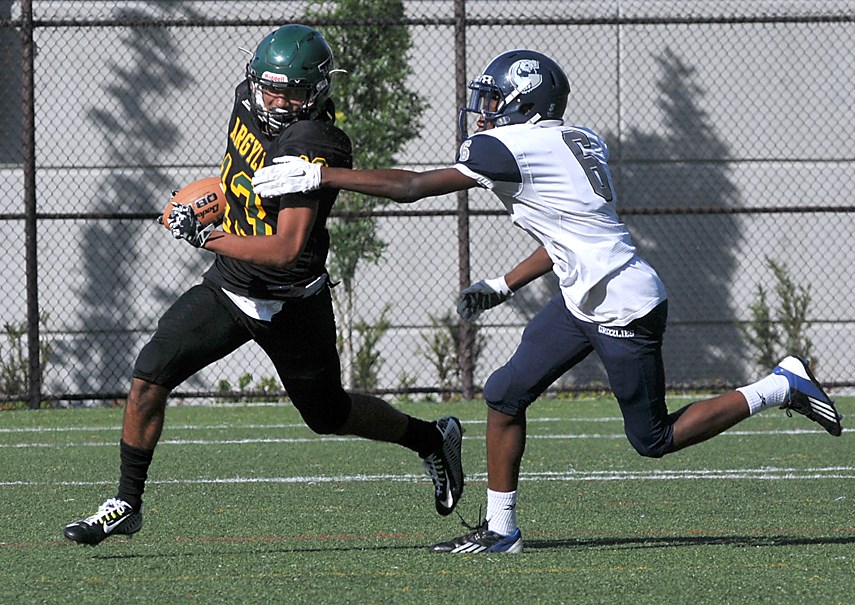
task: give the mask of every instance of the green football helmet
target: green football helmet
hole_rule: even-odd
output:
[[[261,129],[268,135],[275,136],[297,119],[313,119],[323,110],[330,95],[330,75],[333,70],[333,52],[319,31],[303,25],[290,24],[283,26],[266,36],[259,44],[246,68],[246,75],[250,90],[251,110]],[[288,107],[267,109],[261,92],[265,89],[285,94],[301,100],[300,108]]]

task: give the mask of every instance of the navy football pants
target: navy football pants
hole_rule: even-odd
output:
[[[557,379],[593,352],[599,356],[606,370],[610,386],[616,397],[624,420],[624,430],[633,447],[643,456],[660,457],[670,451],[673,441],[673,418],[669,417],[665,400],[665,381],[662,357],[662,344],[667,318],[667,301],[663,302],[645,316],[621,328],[609,328],[580,320],[568,311],[560,292],[533,318],[524,331],[520,344],[508,362],[492,374],[485,385],[484,396],[489,406],[512,417],[522,412]]]

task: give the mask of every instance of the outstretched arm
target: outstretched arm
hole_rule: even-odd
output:
[[[436,196],[476,187],[478,182],[453,168],[446,168],[420,172],[396,169],[354,170],[341,168],[321,167],[321,186],[337,188],[379,197],[389,198],[397,202],[408,203],[427,197]]]
[[[298,157],[283,156],[274,159],[272,164],[259,169],[253,177],[253,190],[262,197],[272,197],[289,193],[304,192],[327,186],[391,199],[398,202],[409,203],[425,197],[442,195],[478,186],[476,181],[453,168],[446,168],[421,172],[396,169],[358,170],[328,167],[310,163]]]

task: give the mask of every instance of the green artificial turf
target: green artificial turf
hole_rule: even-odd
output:
[[[789,418],[773,409],[710,441],[656,461],[637,456],[623,436],[616,403],[606,400],[545,400],[532,406],[518,510],[526,551],[519,555],[444,555],[428,552],[427,546],[466,531],[455,514],[444,519],[435,513],[431,485],[414,453],[394,445],[312,434],[291,406],[170,407],[145,498],[145,526],[134,538],[112,537],[95,548],[72,545],[61,535],[64,524],[89,515],[116,490],[121,409],[100,409],[0,412],[0,603],[415,603],[426,605],[437,603],[772,604],[855,604],[855,440],[849,431],[835,439],[802,417]],[[463,420],[466,491],[458,512],[473,525],[486,505],[483,403],[399,403],[400,409],[426,419],[452,413]],[[837,405],[844,415],[853,402],[842,398]]]

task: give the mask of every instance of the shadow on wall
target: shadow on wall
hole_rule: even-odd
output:
[[[105,206],[116,212],[157,212],[175,183],[158,167],[164,164],[159,154],[175,147],[180,131],[177,111],[167,119],[156,117],[164,113],[155,101],[167,96],[164,91],[193,83],[191,75],[177,66],[173,59],[177,54],[175,34],[168,29],[156,27],[133,27],[124,29],[119,52],[111,57],[103,72],[112,75],[102,83],[103,90],[92,96],[102,101],[88,112],[95,131],[104,133],[105,156],[120,166],[130,166],[131,170],[116,169],[105,179],[101,189]],[[113,389],[124,390],[129,387],[132,365],[138,351],[138,336],[132,331],[143,323],[140,308],[161,308],[176,298],[174,293],[152,288],[152,300],[138,301],[147,261],[135,243],[152,231],[140,221],[94,221],[84,229],[80,244],[85,278],[78,295],[82,303],[79,313],[83,336],[65,346],[58,354],[73,372],[74,388],[81,393],[95,393]],[[161,2],[151,2],[152,7],[191,18],[197,15],[177,2],[165,7]],[[116,18],[132,21],[146,19],[148,12],[122,11]],[[181,259],[182,265],[198,263],[197,275],[210,258],[188,256]]]
[[[743,349],[743,338],[733,320],[737,314],[729,302],[730,282],[737,268],[735,253],[741,238],[739,224],[731,215],[675,216],[649,216],[630,215],[624,216],[640,255],[653,265],[664,281],[669,295],[669,321],[665,341],[666,380],[671,384],[694,382],[712,385],[740,383],[744,380],[742,358],[732,353]],[[739,193],[729,176],[729,149],[719,137],[699,103],[705,91],[693,81],[695,71],[668,49],[657,61],[661,75],[657,84],[661,95],[658,106],[662,113],[663,133],[650,134],[631,128],[620,140],[613,134],[601,133],[610,145],[611,167],[618,194],[618,211],[636,208],[722,208],[736,205]],[[516,295],[513,302],[524,318],[530,318],[552,296],[558,292],[557,280],[551,275]],[[607,383],[603,367],[596,355],[592,355],[558,381],[557,388],[571,388],[576,384]]]
[[[18,29],[11,27],[2,27],[0,31],[0,71],[4,76],[4,89],[0,99],[0,135],[3,141],[10,144],[0,145],[0,165],[20,165],[23,161],[23,145],[18,142],[23,142],[22,113],[22,73],[21,69],[22,57],[21,35]],[[0,20],[10,20],[12,16],[12,0],[0,0]]]

